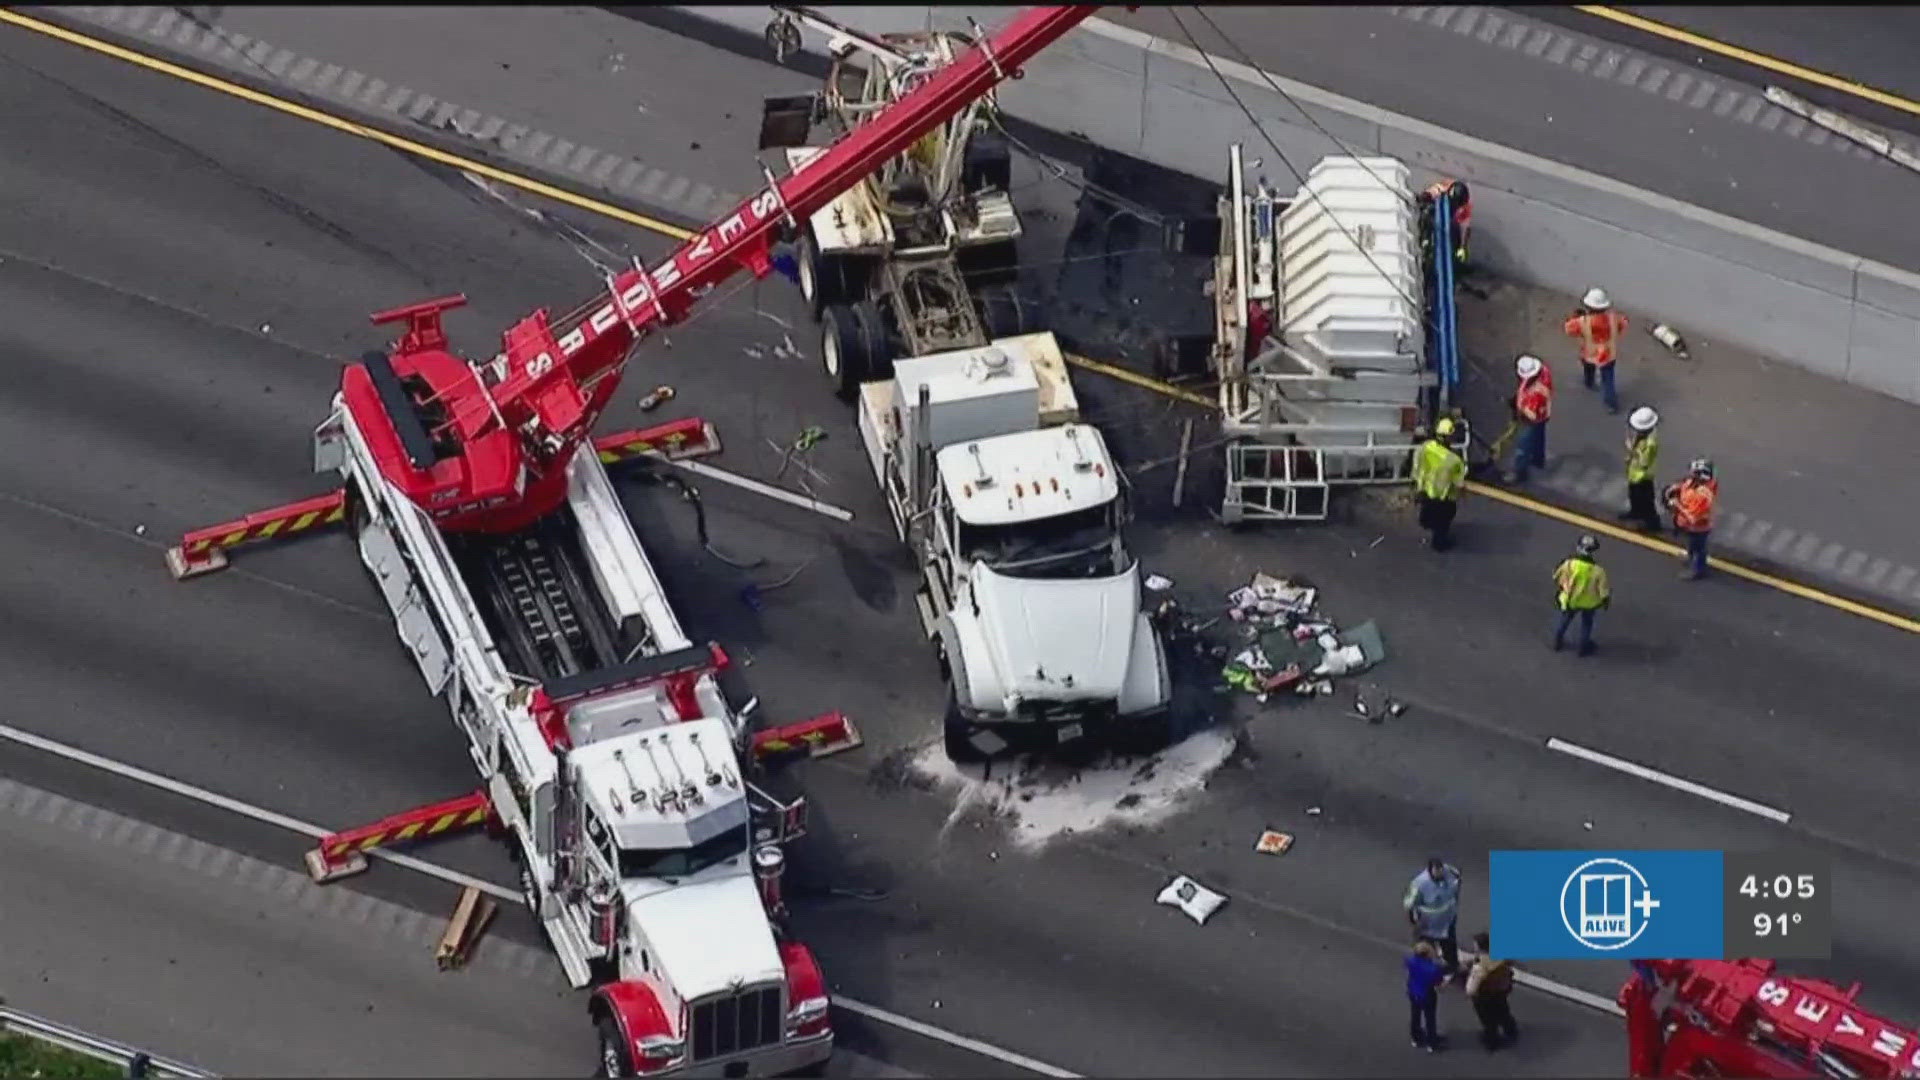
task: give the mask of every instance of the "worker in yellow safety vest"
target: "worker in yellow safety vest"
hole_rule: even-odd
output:
[[[1427,543],[1435,552],[1446,551],[1452,546],[1451,528],[1468,470],[1464,459],[1452,444],[1456,433],[1456,422],[1448,416],[1438,421],[1433,435],[1416,450],[1412,471],[1418,505],[1419,525],[1428,532]]]
[[[1592,638],[1592,630],[1596,612],[1610,605],[1610,588],[1606,571],[1593,559],[1598,546],[1597,538],[1584,534],[1578,540],[1574,554],[1562,562],[1553,574],[1557,589],[1557,602],[1560,613],[1552,644],[1554,651],[1563,650],[1565,634],[1577,616],[1580,622],[1579,656],[1592,655],[1595,648]]]
[[[1655,502],[1654,479],[1658,453],[1658,413],[1650,407],[1643,406],[1633,411],[1628,420],[1628,433],[1625,443],[1629,508],[1619,514],[1619,519],[1638,522],[1645,531],[1656,533],[1663,530],[1663,522]]]

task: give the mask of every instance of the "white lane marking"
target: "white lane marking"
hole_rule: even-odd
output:
[[[767,497],[819,513],[843,522],[852,520],[854,516],[851,511],[779,488],[754,479],[691,460],[672,461],[675,466],[693,473],[731,484]]]
[[[1556,738],[1548,738],[1546,745],[1549,749],[1575,756],[1634,776],[1706,798],[1784,824],[1790,822],[1792,816],[1789,812],[1708,787],[1689,780],[1669,775],[1641,765]]]
[[[0,737],[268,824],[317,839],[331,834],[330,830],[125,763],[0,723]],[[1023,1069],[1064,1080],[1080,1080],[1080,1075],[1026,1056],[834,993],[832,1003],[853,1013]],[[524,903],[518,892],[427,861],[375,849],[369,855],[452,883],[475,888],[515,904]]]
[[[932,1039],[1046,1076],[1071,1080],[1080,1080],[1082,1075],[942,1029],[878,1007],[849,1000],[836,994],[833,998],[834,1003],[852,1012],[911,1032]]]
[[[0,724],[0,737],[75,761],[267,824],[317,839],[333,834],[331,830],[215,793],[188,783],[58,742],[8,725]],[[375,849],[369,855],[459,885],[473,887],[494,896],[515,902],[521,902],[517,892],[448,868],[425,862],[403,854]]]
[[[1520,984],[1579,1005],[1619,1017],[1625,1017],[1625,1011],[1616,1001],[1597,994],[1548,979],[1523,970],[1515,969],[1512,976]],[[1463,951],[1463,959],[1467,954]]]

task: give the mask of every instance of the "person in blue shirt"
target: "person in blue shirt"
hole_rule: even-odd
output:
[[[1403,907],[1413,928],[1416,940],[1431,942],[1443,957],[1449,977],[1460,974],[1456,928],[1462,881],[1461,872],[1438,855],[1428,858],[1425,868],[1411,880],[1403,898]]]
[[[1447,979],[1447,971],[1437,958],[1434,944],[1422,939],[1416,943],[1411,954],[1406,957],[1407,991],[1410,1007],[1410,1033],[1412,1044],[1431,1053],[1437,1052],[1444,1046],[1437,1030],[1437,1007],[1438,989]]]

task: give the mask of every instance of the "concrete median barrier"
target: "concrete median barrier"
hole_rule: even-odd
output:
[[[1889,396],[1920,403],[1920,276],[1738,220],[1606,178],[1214,57],[1214,65],[1234,86],[1230,95],[1206,60],[1189,47],[1096,19],[1067,37],[1000,94],[1002,107],[1020,120],[1207,179],[1224,173],[1226,146],[1243,141],[1250,157],[1272,157],[1267,138],[1300,168],[1342,147],[1406,160],[1421,183],[1441,174],[1466,179],[1475,191],[1475,258],[1496,273],[1575,295],[1601,281],[1624,308],[1656,315],[1696,341],[1718,341],[1749,349]],[[928,28],[967,29],[969,16],[988,28],[1005,20],[1006,8],[844,6],[832,13],[849,26],[872,32]],[[758,36],[770,15],[766,7],[684,6],[679,13]],[[1266,171],[1282,189],[1294,186],[1283,165],[1269,159]],[[1233,100],[1258,117],[1264,138]],[[825,43],[812,38],[805,47],[818,53]]]

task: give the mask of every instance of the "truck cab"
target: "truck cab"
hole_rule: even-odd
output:
[[[916,598],[923,629],[935,647],[950,689],[943,725],[948,754],[960,762],[1111,738],[1122,728],[1164,726],[1170,694],[1164,646],[1142,608],[1139,566],[1123,539],[1128,513],[1124,480],[1097,428],[1077,421],[1077,404],[1053,335],[1041,333],[996,341],[990,345],[895,362],[892,379],[862,385],[860,429],[899,535],[914,551],[923,582]]]
[[[555,829],[561,833],[565,884],[585,897],[582,903],[547,905],[566,925],[564,932],[590,944],[607,979],[594,1018],[602,1034],[602,1066],[607,1075],[664,1075],[685,1070],[731,1076],[779,1076],[824,1062],[831,1050],[827,993],[807,949],[784,936],[778,923],[784,912],[774,882],[781,867],[781,844],[802,832],[798,803],[783,807],[736,773],[727,727],[719,719],[702,719],[614,737],[567,753]],[[627,999],[617,1011],[612,998]]]

